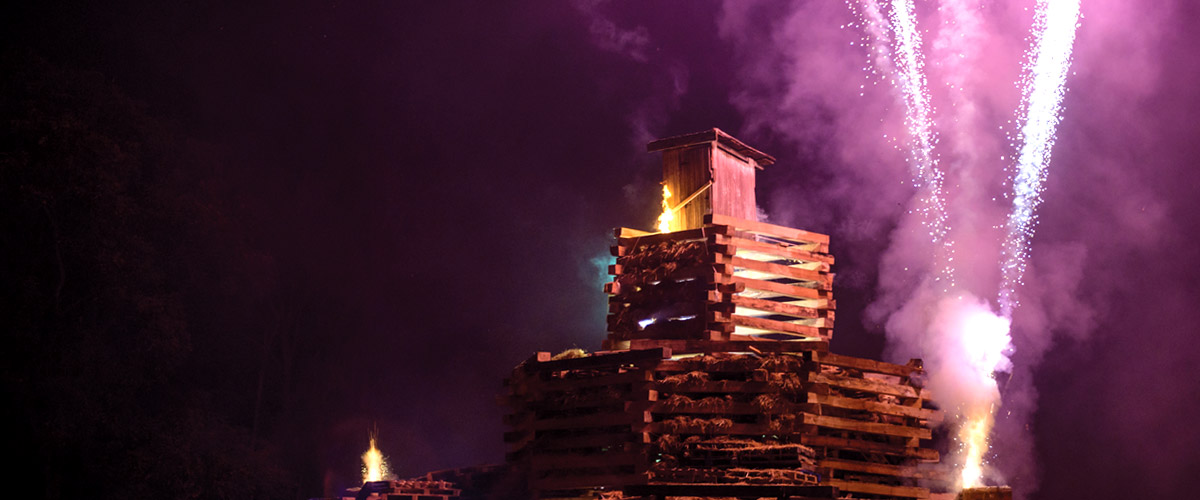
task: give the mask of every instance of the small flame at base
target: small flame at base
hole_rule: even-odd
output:
[[[1001,397],[995,373],[1012,369],[1008,355],[1012,350],[1009,319],[993,312],[989,303],[964,293],[961,297],[943,299],[938,306],[939,311],[932,328],[943,341],[933,360],[939,375],[935,381],[934,393],[939,394],[944,404],[955,409],[955,419],[959,426],[956,435],[958,449],[955,455],[958,466],[956,471],[960,488],[973,488],[983,486],[990,436]]]
[[[988,437],[994,422],[994,406],[979,414],[968,416],[968,421],[959,429],[959,438],[967,450],[961,473],[962,488],[974,488],[983,486],[983,455],[988,446]]]
[[[363,467],[363,482],[383,481],[389,475],[388,466],[381,452],[376,446],[375,437],[371,435],[370,440],[370,448],[362,455]]]

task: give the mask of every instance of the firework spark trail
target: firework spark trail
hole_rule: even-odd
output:
[[[1013,180],[1013,206],[1006,223],[1001,267],[1002,281],[998,298],[1002,314],[1009,319],[1019,303],[1016,292],[1017,287],[1021,285],[1037,220],[1035,212],[1039,205],[1062,108],[1061,104],[1080,12],[1080,0],[1038,0],[1035,15],[1033,48],[1029,51],[1023,79],[1023,97],[1020,115],[1022,125],[1017,139],[1021,144],[1016,164],[1016,174]]]
[[[939,166],[938,143],[912,0],[892,0],[886,20],[877,0],[861,0],[862,10],[851,8],[862,18],[875,69],[893,75],[893,82],[906,109],[905,124],[909,134],[909,160],[914,185],[920,190],[912,212],[919,214],[932,242],[939,246],[934,255],[935,282],[943,280],[941,291],[945,297],[934,308],[941,319],[930,325],[930,334],[943,340],[937,354],[954,384],[968,391],[950,403],[962,425],[958,433],[961,487],[982,486],[988,439],[1001,398],[993,374],[1009,365],[1011,311],[1016,307],[1014,287],[1020,285],[1054,136],[1079,10],[1079,0],[1038,0],[1033,36],[1035,42],[1024,71],[1022,104],[1017,114],[1024,124],[1021,130],[1013,210],[1008,219],[1002,257],[1001,316],[992,312],[987,304],[968,299],[969,293],[959,291],[954,299],[949,292],[955,285],[953,234],[943,191],[944,175]],[[968,0],[943,0],[938,7],[945,20],[934,43],[932,56],[944,73],[945,82],[950,88],[953,145],[967,163],[958,166],[970,169],[975,145],[971,132],[975,105],[964,88],[979,47],[979,5]]]
[[[939,246],[936,262],[938,272],[933,279],[942,282],[944,292],[954,286],[953,243],[949,236],[950,230],[942,185],[944,176],[934,149],[939,140],[933,126],[933,113],[927,88],[922,44],[912,0],[892,0],[889,18],[894,32],[893,47],[896,81],[903,97],[906,110],[905,123],[912,141],[909,160],[914,176],[913,182],[921,191],[918,195],[915,211],[919,213],[932,243]]]
[[[926,81],[921,35],[917,29],[915,11],[912,0],[892,0],[887,16],[878,0],[860,0],[861,10],[852,2],[847,2],[852,12],[858,16],[867,35],[865,42],[871,57],[871,71],[891,75],[891,80],[905,109],[905,126],[909,134],[907,157],[913,184],[920,191],[911,210],[919,214],[931,242],[938,246],[937,273],[933,280],[941,283],[945,292],[954,287],[953,248],[943,188],[944,176],[934,149],[939,139],[933,125],[933,113]]]
[[[867,34],[864,43],[871,55],[870,63],[873,73],[883,72],[890,75],[895,73],[895,69],[891,61],[891,56],[890,46],[891,42],[890,29],[888,22],[877,2],[873,0],[862,1],[862,10],[860,15],[859,10],[851,0],[847,0],[847,4],[852,13],[856,14],[862,21],[862,25]]]

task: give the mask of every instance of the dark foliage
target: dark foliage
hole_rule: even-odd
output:
[[[253,301],[258,256],[237,239],[242,232],[225,210],[213,165],[222,161],[219,153],[150,115],[98,74],[64,70],[34,56],[8,53],[0,65],[0,114],[6,131],[0,141],[0,294],[0,313],[5,319],[0,367],[4,411],[14,443],[6,448],[17,469],[8,487],[36,498],[294,498],[298,489],[276,459],[273,447],[227,410],[211,387],[197,382],[204,363],[194,353],[219,322],[207,314],[217,302]]]

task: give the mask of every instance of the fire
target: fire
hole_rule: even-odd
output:
[[[664,233],[670,231],[670,224],[674,219],[674,212],[671,208],[668,200],[672,197],[672,193],[664,183],[663,188],[663,197],[662,204],[663,212],[658,218],[658,231]]]
[[[962,404],[959,415],[963,422],[958,432],[958,439],[962,449],[961,488],[970,488],[983,486],[985,455],[989,447],[989,436],[993,426],[996,408],[1000,401],[1000,395],[994,372],[1012,368],[1005,351],[1011,349],[1010,320],[994,313],[985,304],[972,300],[958,301],[965,309],[958,331],[962,350],[959,354],[967,370],[959,381],[971,394]]]
[[[369,449],[362,455],[363,465],[363,483],[383,480],[389,475],[387,463],[381,452],[376,446],[375,437],[371,435]]]
[[[988,438],[990,430],[994,422],[994,406],[985,411],[968,416],[968,420],[959,431],[959,438],[966,450],[961,476],[962,488],[973,488],[983,486],[983,455],[988,446]]]

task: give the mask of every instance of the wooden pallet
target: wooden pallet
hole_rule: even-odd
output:
[[[617,261],[609,270],[614,279],[604,287],[610,298],[606,348],[627,349],[638,340],[695,340],[706,341],[755,340],[830,340],[836,305],[832,297],[833,257],[828,254],[828,237],[820,234],[718,215],[707,215],[704,227],[665,233],[651,233],[625,228],[616,230],[617,244],[610,248]]]

